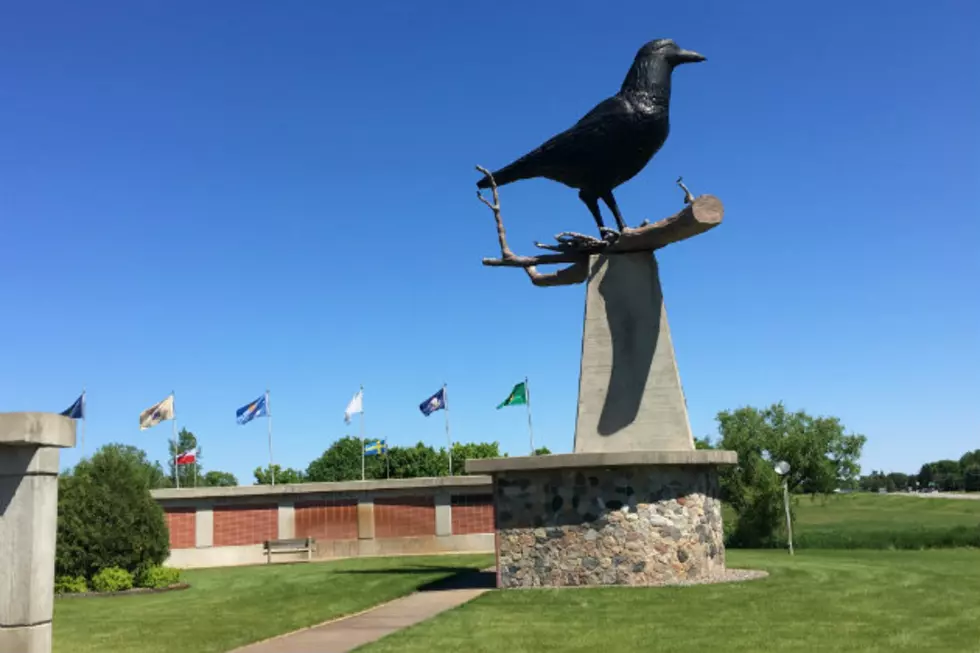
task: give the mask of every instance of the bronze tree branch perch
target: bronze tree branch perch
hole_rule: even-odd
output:
[[[709,194],[693,198],[679,178],[678,183],[685,192],[685,208],[673,215],[652,224],[646,223],[636,228],[625,228],[612,243],[579,234],[564,233],[556,236],[557,245],[536,244],[539,247],[556,253],[521,256],[514,254],[508,244],[501,214],[498,188],[491,173],[478,165],[477,170],[486,175],[493,197],[492,203],[477,191],[478,197],[494,214],[501,254],[499,258],[483,258],[483,264],[487,266],[523,268],[535,286],[555,286],[582,283],[587,278],[589,256],[593,254],[612,255],[645,251],[652,252],[668,245],[708,231],[720,224],[723,218],[723,206],[719,199]],[[553,273],[541,273],[537,271],[537,265],[572,264]]]

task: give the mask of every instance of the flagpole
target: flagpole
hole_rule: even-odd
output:
[[[365,481],[365,450],[364,427],[364,408],[363,385],[361,385],[360,388],[361,403],[359,416],[361,445],[362,461],[362,481]]]
[[[534,447],[532,422],[531,411],[531,404],[528,378],[525,377],[525,390],[528,421],[530,443],[531,455],[533,456],[535,451]]]
[[[447,436],[449,459],[449,477],[453,476],[452,446],[452,441],[450,429],[448,396],[448,384],[444,383],[443,388],[443,399],[444,403],[446,438]]]
[[[85,435],[87,414],[85,396],[86,391],[83,387],[82,398],[82,423],[81,446],[81,456],[84,457],[85,445]]]
[[[174,469],[176,488],[180,489],[179,474],[179,468],[177,463],[177,459],[179,450],[179,445],[177,437],[176,422],[176,414],[175,391],[172,390],[172,395],[173,399],[172,404],[173,411],[172,420],[172,432],[175,451],[174,452]]]
[[[273,460],[272,429],[272,421],[271,408],[270,391],[267,389],[265,394],[268,429],[268,437],[269,447],[270,463],[271,483],[273,487],[275,484],[275,474]]]

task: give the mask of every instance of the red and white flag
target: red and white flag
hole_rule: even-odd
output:
[[[196,462],[196,449],[192,449],[178,455],[176,461],[176,465],[184,465],[194,463]]]

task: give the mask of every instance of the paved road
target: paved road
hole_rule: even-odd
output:
[[[893,494],[908,496],[915,496],[925,498],[959,499],[966,500],[980,500],[980,493],[967,493],[969,494],[947,492],[925,493],[894,492]]]

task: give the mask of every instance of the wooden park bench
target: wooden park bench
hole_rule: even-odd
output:
[[[315,542],[313,538],[307,537],[303,538],[268,540],[264,541],[264,549],[267,559],[267,564],[271,564],[272,555],[280,553],[306,553],[307,562],[311,560]]]

